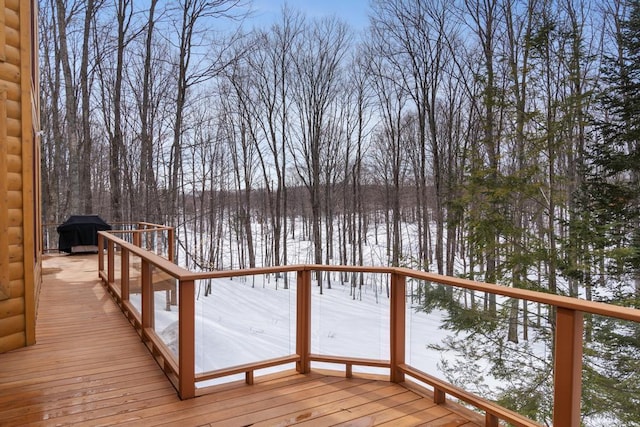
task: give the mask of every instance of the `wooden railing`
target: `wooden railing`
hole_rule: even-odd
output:
[[[390,381],[400,384],[409,376],[432,387],[435,403],[444,403],[448,394],[485,412],[485,426],[498,426],[501,419],[515,426],[540,426],[536,422],[430,375],[405,362],[406,282],[408,278],[546,304],[556,308],[554,363],[554,401],[553,426],[578,427],[580,423],[580,405],[582,381],[583,313],[590,313],[640,323],[640,310],[467,280],[402,268],[323,265],[298,265],[230,271],[192,272],[177,266],[169,259],[147,251],[108,232],[99,232],[99,275],[175,386],[181,398],[188,399],[207,392],[206,388],[195,389],[197,383],[243,372],[247,383],[252,384],[255,370],[295,362],[297,372],[310,373],[312,361],[344,364],[346,376],[352,376],[352,366],[370,366],[388,368]],[[296,306],[296,353],[278,358],[197,374],[195,370],[195,282],[201,280],[284,273],[293,272],[297,273]],[[311,353],[311,291],[313,272],[340,272],[384,274],[390,277],[390,325],[389,360],[363,359]],[[154,330],[154,270],[158,270],[176,280],[178,295],[178,355],[172,352]],[[131,254],[141,259],[141,312],[130,303],[128,283]],[[147,224],[140,234],[161,230],[169,233],[170,228]],[[115,286],[116,253],[120,253],[120,288]]]
[[[114,228],[109,233],[122,237],[122,239],[155,253],[160,254],[173,261],[175,254],[175,230],[171,227],[145,222],[114,222],[109,224]],[[43,253],[58,251],[58,236],[57,227],[61,224],[57,223],[46,223],[42,225]],[[159,244],[161,239],[166,245]]]
[[[173,262],[175,255],[175,229],[172,227],[145,222],[138,222],[134,223],[118,223],[114,225],[120,229],[114,230],[110,230],[109,233],[122,237],[130,235],[130,239],[124,239],[138,247],[140,247],[168,259]]]

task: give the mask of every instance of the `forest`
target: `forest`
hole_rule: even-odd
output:
[[[284,4],[276,22],[261,27],[250,23],[253,12],[250,0],[184,0],[177,2],[118,0],[40,0],[41,163],[43,223],[62,223],[69,214],[98,214],[112,223],[143,220],[175,226],[188,268],[219,269],[285,265],[299,258],[291,241],[310,241],[310,263],[370,265],[369,246],[374,242],[385,247],[380,263],[640,308],[640,0],[370,0],[368,26],[358,33],[340,16],[311,17]],[[425,287],[421,310],[445,309],[449,314],[447,329],[466,332],[465,340],[445,342],[447,348],[489,360],[506,384],[500,403],[541,421],[548,420],[551,404],[538,375],[521,375],[528,368],[515,350],[535,339],[550,341],[552,335],[534,332],[541,320],[553,330],[554,311],[533,313],[528,304]],[[640,325],[586,318],[583,408],[588,425],[640,425]],[[547,354],[542,376],[552,375],[552,356]]]

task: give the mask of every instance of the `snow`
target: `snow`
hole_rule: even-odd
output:
[[[251,276],[212,280],[212,294],[204,296],[204,281],[196,284],[200,288],[196,293],[196,373],[200,373],[296,354],[296,292],[295,273],[289,273],[289,289],[285,289],[283,278],[276,281],[274,276]],[[311,353],[324,355],[385,360],[389,360],[390,321],[389,300],[386,296],[385,275],[368,275],[367,283],[355,300],[350,294],[351,286],[338,283],[337,273],[332,279],[332,289],[323,288],[323,295],[317,285],[312,285],[311,324]],[[429,348],[429,344],[439,344],[450,332],[440,329],[443,312],[434,311],[429,314],[419,312],[407,301],[406,316],[406,362],[423,371],[438,377],[444,377],[438,367],[442,353]],[[178,306],[172,305],[170,312],[166,310],[166,291],[155,292],[155,330],[177,355],[177,330]],[[358,366],[353,366],[353,372],[388,373],[388,369]],[[311,366],[340,370],[344,366],[314,362]],[[289,364],[261,370],[256,375],[293,367]],[[131,302],[140,308],[140,295],[131,295]],[[239,379],[241,375],[214,381],[221,382]]]

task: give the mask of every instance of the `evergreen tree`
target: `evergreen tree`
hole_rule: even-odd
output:
[[[595,121],[596,135],[591,142],[588,152],[588,169],[585,184],[585,203],[591,216],[593,238],[605,241],[605,256],[608,260],[607,269],[599,274],[605,274],[610,284],[615,284],[614,293],[607,293],[618,303],[638,307],[638,297],[640,293],[640,103],[640,0],[630,0],[627,4],[627,15],[621,18],[619,30],[616,34],[617,54],[604,58],[602,71],[603,85],[599,100],[602,112],[600,118]]]
[[[640,0],[628,0],[620,10],[622,14],[616,18],[615,53],[604,58],[601,72],[603,84],[598,99],[601,111],[599,119],[594,120],[595,136],[588,147],[586,176],[582,203],[585,214],[589,219],[590,245],[603,258],[598,270],[600,289],[595,298],[611,303],[640,308]],[[640,385],[637,380],[640,376],[640,327],[595,316],[588,330],[591,339],[585,347],[585,366],[583,411],[599,413],[628,425],[640,426]]]

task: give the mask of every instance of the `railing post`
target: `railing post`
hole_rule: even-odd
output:
[[[163,255],[162,253],[158,251],[158,244],[157,246],[158,235],[162,232],[155,230],[154,230],[147,235],[147,246],[150,247],[152,252],[160,256],[164,256]]]
[[[296,339],[296,351],[300,359],[296,364],[296,369],[298,373],[306,373],[310,372],[310,362],[309,358],[311,347],[311,270],[303,270],[297,272],[297,292]]]
[[[132,240],[133,244],[138,247],[141,247],[141,233],[136,230],[133,230],[132,233],[133,233]]]
[[[107,240],[107,279],[109,285],[113,284],[115,280],[114,263],[115,265],[114,254],[114,244],[111,240]]]
[[[485,415],[485,427],[500,427],[499,418],[494,415],[487,412]]]
[[[195,397],[195,284],[193,280],[179,280],[179,320],[178,358],[179,372],[179,392],[181,399],[187,399]]]
[[[553,426],[580,427],[580,410],[582,375],[583,329],[583,313],[579,311],[557,307],[554,361],[554,399]]]
[[[175,260],[175,256],[174,252],[175,248],[175,230],[173,227],[169,227],[168,232],[168,257],[169,261],[174,262]]]
[[[122,301],[129,300],[130,291],[129,290],[130,279],[129,262],[129,250],[123,247],[121,251],[121,266],[120,297]]]
[[[152,265],[144,258],[141,259],[141,299],[142,311],[141,316],[143,335],[144,337],[144,330],[148,328],[154,329],[154,301],[152,277]]]
[[[102,234],[98,233],[98,272],[100,277],[100,272],[104,272],[104,237]]]
[[[391,282],[390,309],[390,381],[396,383],[404,382],[404,373],[400,371],[399,366],[405,363],[405,297],[406,291],[405,287],[406,281],[406,277],[397,273],[392,273],[390,278]]]

